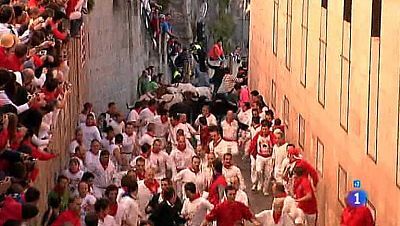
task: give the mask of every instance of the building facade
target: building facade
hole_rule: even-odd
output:
[[[397,16],[400,11],[400,0],[251,0],[250,40],[250,88],[260,90],[269,105],[287,126],[287,138],[303,149],[306,157],[320,173],[321,182],[318,186],[317,191],[319,210],[319,225],[333,226],[340,225],[340,216],[344,205],[344,199],[348,191],[353,190],[353,180],[360,180],[362,189],[368,193],[368,203],[378,226],[393,226],[400,225],[400,101],[400,17]]]

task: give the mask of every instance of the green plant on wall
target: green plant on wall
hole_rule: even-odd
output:
[[[88,0],[87,9],[88,7],[88,12],[90,13],[93,9],[95,4],[95,0]]]
[[[230,45],[229,41],[231,37],[235,30],[235,24],[233,16],[230,14],[225,12],[225,9],[228,7],[230,0],[218,0],[219,6],[219,15],[217,20],[213,22],[210,26],[210,31],[212,35],[214,40],[221,38],[224,40],[224,49],[228,50],[230,49]]]

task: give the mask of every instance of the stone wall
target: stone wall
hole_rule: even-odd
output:
[[[117,103],[119,109],[124,110],[127,102],[132,103],[136,97],[137,83],[138,77],[143,69],[149,65],[153,65],[157,66],[157,58],[151,64],[148,59],[150,58],[150,52],[154,52],[152,46],[148,33],[146,33],[140,17],[140,0],[116,0],[112,1],[97,1],[92,13],[89,15],[89,29],[88,33],[89,39],[89,62],[88,84],[87,89],[88,97],[87,101],[92,102],[96,113],[105,112],[108,102],[113,101]]]

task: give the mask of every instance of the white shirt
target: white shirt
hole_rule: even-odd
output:
[[[145,186],[144,181],[145,180],[140,180],[142,181],[138,181],[138,202],[140,214],[142,216],[146,216],[145,211],[146,208],[150,200],[152,199],[153,195],[149,189]]]
[[[284,160],[287,156],[287,143],[284,144],[280,146],[274,144],[272,157],[275,161],[275,165],[274,170],[276,176],[281,177],[282,177],[283,172],[283,168],[284,169],[282,164]]]
[[[111,141],[105,137],[104,137],[100,142],[103,149],[110,151],[110,150],[115,143],[115,139],[113,138]]]
[[[116,121],[114,120],[111,120],[110,124],[109,122],[109,126],[111,126],[113,128],[115,135],[120,134],[122,134],[125,127],[125,123],[123,121],[119,123]]]
[[[278,223],[276,224],[275,224],[273,216],[273,210],[265,210],[255,215],[258,221],[262,223],[262,226],[292,226],[294,225],[290,219],[287,214],[282,213],[282,214]]]
[[[98,226],[117,226],[121,224],[117,224],[116,220],[114,219],[115,218],[109,215],[107,215],[104,219],[104,221],[103,221],[99,219],[98,222]]]
[[[88,165],[88,171],[92,172],[95,176],[93,183],[94,185],[94,193],[96,197],[102,197],[102,193],[105,189],[108,186],[113,183],[113,177],[116,172],[114,164],[110,161],[109,160],[108,165],[106,169],[104,169],[100,162],[100,160],[99,159],[96,163]]]
[[[182,170],[190,166],[192,158],[195,154],[194,151],[188,148],[187,148],[183,151],[177,150],[179,149],[173,148],[169,156],[174,163],[177,170],[178,171]]]
[[[146,108],[142,110],[139,115],[139,119],[147,125],[149,123],[153,123],[154,121],[155,113],[154,113],[148,108]],[[147,126],[143,126],[141,130],[141,131],[143,135],[146,131]]]
[[[211,141],[209,145],[210,152],[214,152],[218,158],[222,159],[224,154],[229,152],[233,155],[237,155],[239,154],[238,150],[238,146],[237,142],[225,141],[227,140],[222,139],[215,145],[214,146],[214,141]]]
[[[249,109],[246,111],[242,111],[242,109],[241,109],[238,114],[237,116],[239,121],[240,122],[249,126],[251,126],[252,118],[252,111],[253,110]]]
[[[136,145],[136,134],[134,131],[133,134],[129,136],[129,135],[125,133],[121,134],[123,135],[123,143],[122,152],[127,153],[133,153],[135,145]]]
[[[71,191],[77,191],[78,185],[81,180],[82,177],[84,173],[82,170],[80,170],[76,173],[75,174],[71,173],[69,169],[65,169],[67,170],[64,170],[63,175],[67,177],[69,180],[69,186]]]
[[[208,127],[209,126],[214,125],[218,125],[216,117],[212,114],[211,114],[207,117],[206,118]],[[203,114],[200,114],[195,121],[195,125],[199,125],[199,119],[202,117],[204,117]]]
[[[176,147],[177,143],[177,134],[178,130],[183,129],[181,130],[185,131],[185,126],[181,123],[180,123],[175,126],[170,125],[169,130],[169,134],[168,141],[170,141],[173,147]],[[190,134],[186,134],[184,134],[187,139],[189,135],[189,139],[191,137]]]
[[[150,145],[151,146],[152,146],[155,139],[156,138],[152,136],[147,133],[144,134],[144,136],[143,134],[139,140],[139,145],[141,146],[146,143]]]
[[[70,154],[74,154],[75,153],[75,149],[79,146],[80,146],[78,142],[75,140],[73,140],[70,144],[68,150]]]
[[[90,165],[94,164],[99,161],[100,155],[100,151],[99,151],[96,156],[92,151],[91,153],[90,149],[87,153],[86,151],[85,160],[85,164],[86,168]]]
[[[161,120],[161,116],[155,116],[154,122],[156,126],[155,127],[155,133],[157,137],[161,137],[165,138],[168,133],[169,129],[169,122],[167,121],[163,123]]]
[[[183,182],[182,185],[183,187],[186,183],[190,182],[194,183],[196,186],[197,192],[202,193],[206,187],[206,178],[202,172],[200,171],[196,173],[192,170],[189,168],[187,168],[177,173],[173,179],[174,182],[179,182],[177,181]],[[182,192],[184,192],[184,189],[182,189]]]
[[[81,215],[80,213],[81,218],[81,222],[84,223],[85,217],[87,212],[92,208],[93,208],[96,202],[96,198],[92,195],[90,194],[86,194],[86,195],[83,199],[82,197],[81,211]],[[83,224],[81,225],[85,225],[87,224]]]
[[[122,225],[137,226],[139,222],[140,218],[139,205],[138,200],[135,199],[128,196],[124,196],[119,200],[117,213],[116,218],[118,225]]]
[[[0,36],[6,34],[13,34],[17,37],[18,37],[18,33],[14,26],[12,24],[4,23],[0,23]]]
[[[240,189],[236,191],[235,201],[240,202],[247,206],[249,206],[249,200],[247,194],[242,190]],[[226,200],[226,196],[225,194],[223,200]]]
[[[259,124],[257,127],[251,126],[250,129],[251,139],[253,139],[257,133],[261,131],[261,127]]]
[[[97,127],[95,126],[88,126],[85,124],[81,124],[80,127],[82,129],[83,137],[83,143],[84,147],[90,147],[91,145],[91,141],[95,139],[96,139],[99,141],[101,141],[101,138],[100,133]]]
[[[127,118],[127,122],[135,122],[139,121],[139,113],[134,109],[132,110],[131,110]]]
[[[165,151],[161,151],[158,153],[151,152],[149,159],[150,163],[151,166],[155,168],[156,173],[155,174],[155,178],[157,179],[161,179],[165,177],[166,177],[166,169],[168,169],[172,170],[174,176],[176,173],[176,169],[174,163]]]
[[[188,221],[186,223],[187,226],[200,226],[202,222],[203,222],[208,211],[211,211],[214,207],[209,201],[202,197],[201,197],[191,201],[189,199],[185,199],[182,209],[181,214],[188,217]]]
[[[28,103],[26,103],[22,105],[18,106],[13,103],[9,98],[5,92],[4,90],[0,90],[0,103],[3,103],[0,106],[3,106],[9,104],[16,108],[17,110],[17,114],[19,114],[29,109],[29,107]],[[1,35],[1,30],[0,33]]]
[[[294,198],[290,196],[286,196],[284,199],[284,205],[282,211],[283,212],[287,214],[296,224],[305,223],[305,216],[303,211],[299,208],[298,209],[297,203]]]
[[[224,139],[230,140],[233,141],[237,141],[237,137],[238,129],[239,129],[238,122],[235,120],[234,120],[230,123],[229,123],[225,120],[223,120],[221,124],[221,126],[223,130],[223,135]]]
[[[240,187],[243,191],[246,188],[244,179],[241,172],[240,168],[234,165],[233,165],[229,168],[223,167],[222,172],[228,183],[232,181],[232,178],[236,176],[239,178],[240,183]]]

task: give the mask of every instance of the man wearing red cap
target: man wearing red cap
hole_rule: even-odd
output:
[[[252,139],[248,153],[254,156],[256,160],[256,181],[253,185],[252,190],[256,189],[261,192],[262,186],[264,191],[264,195],[268,195],[267,189],[271,178],[273,169],[272,148],[276,141],[274,134],[270,131],[271,123],[265,120],[261,121],[261,131],[257,133],[253,139]]]
[[[288,163],[285,167],[283,175],[284,180],[287,182],[289,190],[290,189],[291,189],[293,170],[296,167],[300,167],[304,169],[304,172],[306,176],[310,175],[311,178],[313,183],[314,188],[316,188],[319,181],[318,174],[314,167],[309,163],[305,160],[303,158],[301,154],[301,150],[299,148],[295,148],[294,145],[288,145],[288,150],[287,148],[288,155],[287,159]]]

